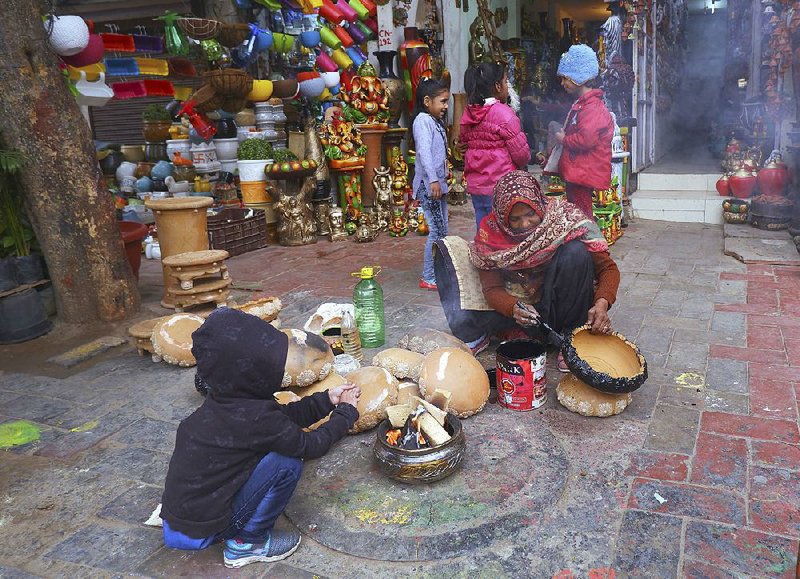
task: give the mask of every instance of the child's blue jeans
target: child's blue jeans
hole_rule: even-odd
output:
[[[273,527],[278,517],[285,509],[302,474],[303,464],[302,459],[287,457],[273,452],[267,454],[258,464],[248,480],[235,495],[232,506],[232,517],[229,527],[217,535],[201,539],[193,539],[176,530],[170,528],[167,521],[163,521],[164,542],[167,547],[192,550],[203,549],[216,542],[237,538],[249,543],[263,542]]]
[[[474,209],[476,222],[476,232],[480,227],[480,223],[484,217],[490,213],[492,209],[493,195],[471,195],[471,201]]]
[[[448,234],[448,208],[444,194],[440,199],[436,200],[431,199],[424,184],[423,184],[417,195],[425,218],[429,228],[429,232],[424,251],[424,259],[422,279],[428,283],[435,284],[436,282],[432,252],[432,248],[434,243]]]

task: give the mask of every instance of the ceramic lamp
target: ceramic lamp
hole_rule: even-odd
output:
[[[81,17],[72,15],[65,16],[50,16],[44,23],[45,31],[49,33],[48,41],[53,51],[60,56],[71,56],[76,55],[83,51],[89,44],[90,36],[89,30],[87,25]]]

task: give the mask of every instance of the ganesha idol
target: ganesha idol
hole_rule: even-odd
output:
[[[345,120],[352,121],[362,127],[380,129],[389,128],[387,123],[390,113],[388,107],[388,95],[372,64],[366,62],[357,69],[358,74],[351,79],[348,88],[342,92],[342,98],[345,104],[344,116]]]
[[[337,112],[330,121],[322,124],[319,130],[320,141],[323,146],[323,151],[328,160],[328,164],[331,169],[340,170],[363,168],[366,149],[363,143],[360,130],[351,122],[343,119],[341,113]]]

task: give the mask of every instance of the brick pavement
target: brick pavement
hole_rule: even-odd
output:
[[[218,547],[199,553],[174,552],[161,547],[159,533],[141,525],[158,498],[177,423],[200,403],[192,387],[193,372],[150,362],[128,351],[62,381],[37,375],[37,367],[24,374],[0,373],[0,424],[25,419],[39,428],[39,439],[0,453],[0,577],[57,576],[136,576],[355,577],[422,576],[563,577],[794,577],[800,536],[800,439],[798,405],[800,393],[800,267],[744,265],[722,254],[722,235],[719,227],[642,221],[631,225],[612,251],[623,273],[619,301],[612,311],[615,328],[636,342],[646,354],[651,376],[622,415],[608,419],[588,419],[569,414],[551,397],[543,411],[519,416],[492,406],[466,425],[533,421],[569,465],[562,495],[527,526],[466,556],[418,561],[384,561],[379,552],[366,559],[324,546],[323,536],[304,529],[305,541],[294,557],[275,565],[252,565],[234,573],[223,568]],[[370,245],[321,243],[303,248],[269,248],[230,260],[233,279],[263,285],[264,294],[281,295],[287,305],[281,317],[287,326],[300,326],[320,301],[349,298],[354,280],[346,274],[368,264],[380,263],[387,304],[387,344],[392,345],[409,326],[447,327],[434,293],[417,290],[423,238],[392,239],[384,236]],[[141,283],[148,313],[159,313],[160,269],[154,261],[143,264]],[[475,228],[468,210],[453,210],[452,231],[467,236]],[[560,377],[550,369],[551,388]],[[480,359],[490,365],[491,352]],[[339,460],[336,449],[327,460]],[[302,484],[315,484],[307,475]]]

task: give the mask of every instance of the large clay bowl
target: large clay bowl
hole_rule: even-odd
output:
[[[566,336],[562,348],[564,358],[571,371],[576,377],[592,387],[603,392],[618,394],[631,392],[639,388],[647,378],[647,367],[645,359],[637,347],[619,333],[603,334],[594,334],[590,332],[590,326],[585,325],[575,329],[572,333]]]
[[[384,420],[378,425],[376,439],[373,449],[374,458],[381,471],[389,477],[404,483],[421,484],[438,481],[452,474],[461,464],[464,458],[466,447],[466,439],[459,419],[452,415],[447,418],[448,422],[446,428],[451,435],[451,439],[441,445],[427,449],[407,450],[391,446],[386,441],[386,433],[391,427],[389,420]]]
[[[292,98],[298,93],[298,82],[294,79],[288,79],[284,80],[279,80],[273,81],[273,89],[272,96],[278,98],[284,99],[287,98]]]

